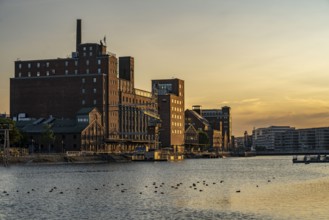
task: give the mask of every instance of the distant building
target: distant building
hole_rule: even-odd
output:
[[[298,129],[298,142],[299,149],[304,150],[328,150],[329,148],[329,127],[321,127],[319,128],[310,128]]]
[[[152,80],[152,92],[157,95],[158,111],[160,116],[161,122],[160,137],[160,141],[161,147],[173,147],[178,150],[182,148],[183,150],[184,142],[185,125],[184,120],[184,108],[185,104],[184,95],[184,81],[179,79],[164,79],[160,80]]]
[[[243,149],[247,151],[251,151],[252,149],[252,135],[249,135],[247,131],[244,132],[243,141]]]
[[[185,121],[186,125],[190,125],[194,127],[197,131],[206,133],[209,139],[209,146],[205,146],[209,149],[209,148],[213,148],[217,151],[222,150],[221,139],[221,131],[219,130],[213,129],[209,122],[196,111],[187,109],[186,111],[185,109]]]
[[[232,146],[233,142],[232,141],[232,123],[231,108],[227,106],[225,106],[220,109],[201,109],[201,105],[196,105],[191,108],[207,120],[212,128],[215,130],[219,130],[221,133],[221,146],[225,151],[229,150],[230,146]]]
[[[190,124],[185,126],[185,150],[190,152],[199,149],[199,136],[198,132],[192,124]]]
[[[0,114],[0,118],[9,118],[11,116],[5,113],[2,114]]]
[[[253,131],[253,148],[255,149],[259,149],[261,148],[265,150],[275,150],[281,147],[282,147],[283,142],[282,141],[282,134],[287,131],[290,131],[296,129],[289,126],[269,126],[271,127],[263,128],[258,128]]]
[[[329,127],[312,128],[296,129],[292,127],[288,126],[269,126],[271,127],[254,129],[253,134],[253,148],[264,148],[264,150],[288,151],[309,150],[329,150]]]

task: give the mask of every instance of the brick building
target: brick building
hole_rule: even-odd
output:
[[[164,79],[160,80],[152,80],[152,88],[153,94],[157,94],[158,111],[161,119],[160,139],[161,147],[173,147],[179,150],[183,149],[184,143],[185,124],[184,121],[184,109],[185,104],[184,93],[184,81],[179,79]]]
[[[159,117],[157,111],[157,106],[156,99],[151,92],[146,91],[135,88],[134,81],[134,57],[120,57],[119,60],[119,121],[120,139],[125,141],[121,144],[121,148],[129,151],[133,150],[140,145],[146,145],[153,148],[156,148],[157,140],[156,128],[151,129],[154,132],[150,132],[150,128],[156,126],[156,121]]]
[[[221,131],[221,139],[222,137],[221,144],[224,150],[229,150],[229,149],[232,145],[233,141],[232,140],[232,123],[231,112],[231,108],[227,106],[225,106],[220,109],[201,109],[201,105],[194,105],[192,109],[206,119],[214,130],[218,130]]]
[[[131,57],[121,57],[118,59],[115,54],[107,52],[107,47],[105,42],[95,43],[81,43],[81,20],[77,20],[76,52],[72,52],[72,57],[68,58],[47,59],[37,60],[19,60],[15,62],[15,77],[10,79],[10,105],[11,117],[18,119],[18,116],[22,113],[28,117],[33,118],[48,117],[74,119],[76,112],[83,108],[96,107],[99,111],[101,115],[101,123],[104,128],[104,135],[109,151],[124,150],[133,149],[138,143],[143,144],[155,143],[154,139],[156,135],[147,133],[149,126],[151,122],[157,114],[156,104],[150,92],[139,90],[134,88],[134,59]],[[149,114],[152,110],[153,115]]]
[[[66,119],[50,117],[46,118],[41,118],[29,120],[21,120],[16,122],[16,125],[23,134],[28,144],[30,152],[49,153],[71,151],[88,151],[101,152],[106,151],[103,138],[104,138],[104,129],[101,123],[101,116],[97,109],[98,108],[83,108],[78,111],[73,119]],[[55,138],[52,143],[48,141],[43,137],[48,125]]]
[[[196,111],[187,109],[186,111],[185,109],[185,121],[186,125],[190,125],[194,127],[197,130],[201,132],[201,131],[206,133],[209,139],[209,143],[208,146],[203,146],[204,150],[211,148],[212,148],[216,151],[222,150],[221,139],[222,141],[221,131],[213,128],[209,122]]]

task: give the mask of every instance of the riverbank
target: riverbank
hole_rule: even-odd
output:
[[[99,163],[120,162],[129,162],[130,160],[120,155],[112,154],[87,155],[83,156],[68,156],[64,154],[32,154],[34,155],[18,156],[11,156],[7,158],[7,164],[59,164],[63,164],[86,163]],[[1,156],[0,159],[0,163],[5,164],[4,160]]]

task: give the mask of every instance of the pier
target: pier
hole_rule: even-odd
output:
[[[329,156],[325,155],[321,155],[319,154],[317,155],[309,155],[299,156],[295,155],[292,160],[293,163],[302,163],[306,164],[313,163],[329,163]]]

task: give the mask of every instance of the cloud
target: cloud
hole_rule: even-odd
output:
[[[260,101],[260,99],[258,98],[254,98],[250,99],[245,99],[240,102],[242,103],[247,103]]]
[[[223,105],[225,104],[226,105],[230,105],[235,104],[233,105],[242,104],[251,103],[258,102],[261,100],[258,98],[248,98],[250,99],[245,99],[233,101],[223,101],[219,103]]]

